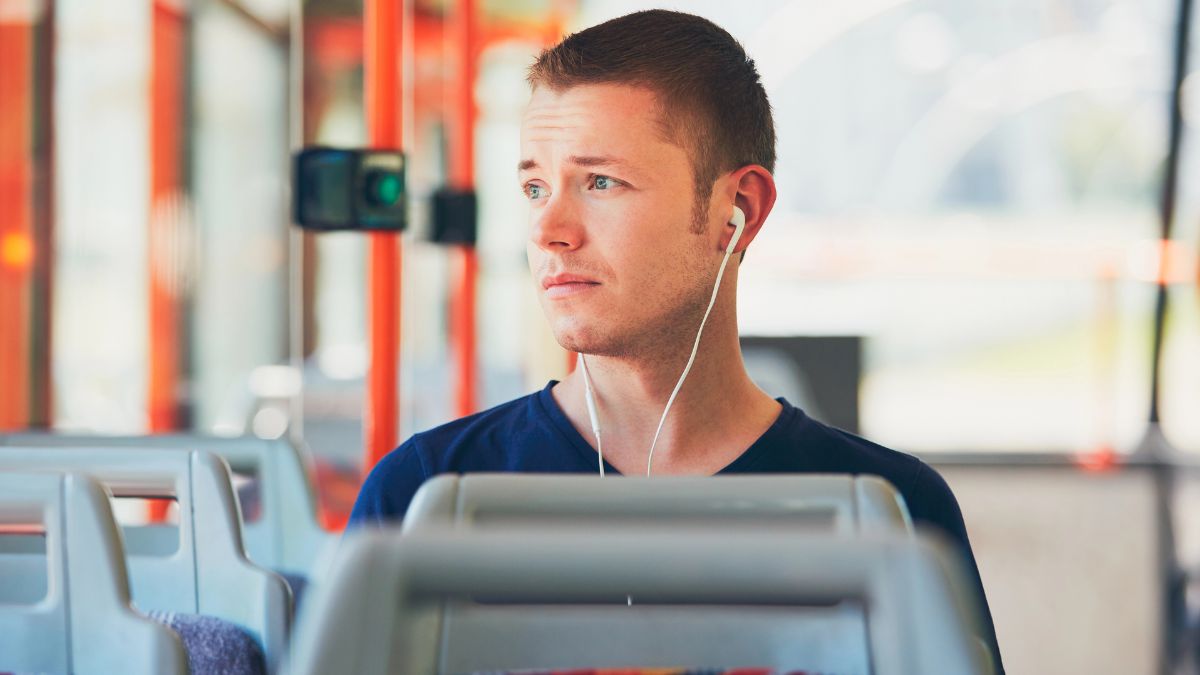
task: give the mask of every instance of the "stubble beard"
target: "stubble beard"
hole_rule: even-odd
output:
[[[686,291],[684,301],[665,299],[660,309],[633,321],[623,320],[623,317],[605,317],[596,321],[605,321],[604,325],[587,325],[565,326],[556,332],[556,341],[566,349],[587,355],[610,357],[625,360],[638,360],[675,361],[681,353],[686,357],[706,307],[708,299],[702,287],[694,287]]]
[[[556,341],[566,349],[588,355],[604,356],[624,360],[669,362],[686,360],[710,297],[713,271],[696,267],[708,267],[700,262],[704,256],[680,256],[680,263],[662,271],[656,278],[670,277],[683,282],[666,292],[647,289],[646,300],[654,299],[655,308],[639,311],[634,316],[618,311],[598,314],[586,322],[568,319],[555,332]]]
[[[676,293],[654,294],[658,301],[655,310],[630,321],[626,315],[616,313],[595,318],[590,325],[563,326],[554,330],[556,341],[565,349],[579,353],[628,360],[672,362],[677,360],[683,363],[689,353],[711,294],[716,272],[703,262],[709,257],[703,254],[705,233],[710,210],[709,200],[698,195],[691,212],[690,233],[697,236],[688,241],[692,248],[690,255],[664,258],[675,263],[660,272],[656,278],[671,277],[685,281]]]

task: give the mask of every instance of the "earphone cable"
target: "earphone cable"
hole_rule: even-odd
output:
[[[588,369],[585,357],[583,353],[578,353],[578,360],[583,373],[585,388],[585,399],[589,414],[589,418],[596,441],[599,467],[599,475],[603,478],[605,474],[601,435],[598,422],[598,416]]]
[[[650,477],[654,451],[669,411],[691,369],[697,354],[703,330],[716,300],[727,263],[734,247],[732,243],[727,247],[717,275],[710,301],[701,322],[687,363],[668,400],[661,417],[649,450],[646,475]]]

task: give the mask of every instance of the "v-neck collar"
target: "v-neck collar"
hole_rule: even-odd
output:
[[[751,473],[759,459],[773,446],[783,441],[786,433],[786,429],[799,414],[799,410],[782,397],[776,399],[782,406],[780,413],[770,427],[741,454],[716,474]],[[543,413],[550,419],[554,427],[572,449],[593,466],[599,467],[599,457],[597,452],[580,434],[554,399],[551,390],[559,381],[551,379],[544,389],[536,395],[536,400]],[[605,460],[605,474],[624,475]]]

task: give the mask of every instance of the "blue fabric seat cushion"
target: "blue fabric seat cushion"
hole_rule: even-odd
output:
[[[232,623],[215,617],[159,611],[148,611],[147,616],[173,629],[180,637],[187,653],[190,672],[194,675],[266,675],[265,657],[261,646],[248,632]]]

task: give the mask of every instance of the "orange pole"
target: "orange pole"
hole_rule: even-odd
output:
[[[0,23],[0,430],[12,430],[27,426],[30,409],[30,286],[33,263],[32,180],[31,164],[33,124],[32,114],[33,84],[33,15],[26,21],[19,15]]]
[[[368,270],[370,363],[367,378],[368,389],[364,414],[364,432],[366,447],[364,470],[368,471],[397,444],[399,413],[397,386],[400,340],[400,241],[397,233],[370,233]],[[401,0],[364,0],[364,40],[365,44],[364,91],[369,146],[378,149],[400,149],[402,145],[400,96],[401,92],[400,72],[402,4]]]
[[[180,9],[160,0],[152,0],[150,104],[150,207],[148,225],[147,268],[148,290],[148,357],[147,412],[148,432],[159,433],[176,430],[179,426],[179,390],[181,351],[180,311],[173,254],[177,235],[171,206],[183,192],[181,145],[182,139],[185,17]],[[146,510],[150,522],[165,522],[169,506],[168,500],[147,501]]]
[[[149,359],[147,400],[149,432],[174,431],[178,426],[181,339],[179,307],[172,253],[176,243],[171,205],[182,194],[181,147],[181,129],[183,116],[184,24],[186,19],[178,9],[156,0],[153,4],[150,109],[150,178],[151,182],[147,256],[149,331]]]
[[[474,97],[474,88],[477,77],[478,49],[477,0],[456,0],[449,14],[446,29],[452,46],[453,76],[449,78],[450,85],[449,182],[452,188],[465,191],[473,189],[475,165],[475,129],[478,113]],[[456,246],[458,262],[452,298],[450,334],[454,359],[457,365],[456,382],[456,411],[459,416],[469,415],[477,410],[477,384],[478,380],[476,308],[478,269],[477,251],[473,245]]]

